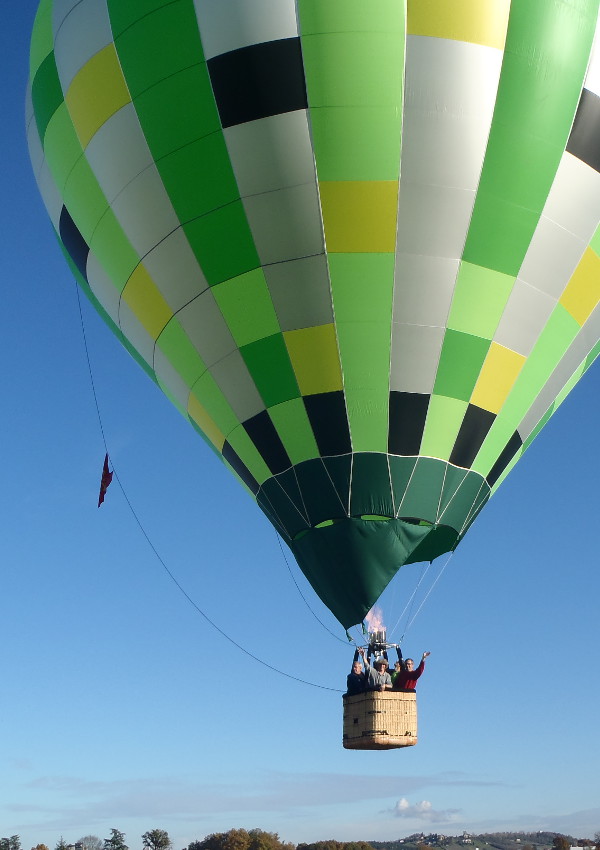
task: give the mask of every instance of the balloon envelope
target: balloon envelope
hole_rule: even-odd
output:
[[[433,558],[455,547],[490,496],[597,354],[600,325],[600,65],[593,52],[599,0],[454,0],[376,0],[135,0],[42,0],[32,36],[27,122],[31,156],[39,187],[64,253],[80,285],[118,337],[255,498],[290,547],[319,596],[345,627],[360,621],[402,563]]]

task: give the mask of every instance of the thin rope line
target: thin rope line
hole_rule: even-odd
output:
[[[111,461],[112,470],[124,498],[136,523],[158,561],[177,588],[195,610],[203,617],[205,621],[223,637],[239,650],[252,659],[270,670],[294,681],[319,689],[342,693],[341,689],[326,686],[307,681],[277,668],[255,655],[233,639],[216,624],[194,601],[169,569],[150,539],[135,510],[124,488],[117,471]],[[101,433],[107,455],[109,454],[96,393],[94,383],[84,324],[79,290],[79,286],[75,282],[85,352],[93,395]]]
[[[80,295],[80,287],[74,279],[74,284],[76,292],[81,328],[86,359],[90,381],[97,416],[103,443],[105,448],[105,451],[108,455],[108,448],[104,430],[94,381],[91,367],[91,363],[85,328]]]
[[[439,524],[439,514],[441,506],[444,490],[447,475],[449,466],[447,462],[444,467],[444,473],[439,495],[438,504],[436,511],[436,516],[435,525]]]
[[[334,638],[345,645],[347,645],[349,641],[345,641],[329,629],[321,620],[311,607],[301,590],[294,576],[283,547],[280,535],[275,532],[283,558],[293,582],[297,590],[305,604],[313,616],[322,627]]]
[[[255,655],[233,639],[216,624],[196,603],[190,596],[167,566],[150,539],[136,513],[125,491],[118,475],[113,467],[120,489],[139,528],[155,556],[167,574],[182,594],[190,604],[205,620],[214,629],[223,637],[238,649],[252,659],[271,670],[290,679],[312,687],[342,693],[343,691],[339,689],[313,683],[290,674],[272,665]]]
[[[471,508],[459,532],[459,538],[463,533],[464,529],[470,524],[474,511],[476,505],[482,490],[487,482],[483,479],[478,491],[476,495]],[[482,505],[477,506],[477,512],[481,509]]]
[[[427,567],[424,571],[421,579],[415,589],[415,591],[410,600],[407,613],[404,628],[399,642],[402,643],[407,632],[412,622],[411,615],[418,588],[420,585],[422,580],[425,576],[431,564],[430,562]]]
[[[448,556],[438,575],[435,580],[432,584],[416,612],[406,627],[405,632],[410,628],[423,607],[429,596],[435,587],[442,575],[454,553],[451,551]]]
[[[417,466],[419,461],[419,457],[417,457],[406,486],[399,506],[394,518],[398,519],[401,510],[413,477],[416,471]]]
[[[286,534],[286,529],[284,524],[277,512],[268,494],[263,490],[262,496],[268,504],[271,514],[273,518],[268,517],[271,523],[273,524],[277,532],[277,526],[281,527],[281,534],[284,535]],[[268,516],[267,511],[261,506],[264,511],[266,516]],[[286,496],[287,496],[287,492],[283,491]]]
[[[425,577],[431,565],[430,561],[424,569],[423,569],[420,577],[411,595],[404,608],[398,617],[396,622],[391,631],[392,636],[408,609],[406,621],[408,623],[413,603],[419,588]],[[403,639],[407,629],[407,625],[406,624],[403,633],[400,639],[401,643]]]
[[[305,520],[308,526],[310,526],[310,520],[308,511],[305,503],[303,494],[298,479],[296,468],[295,466],[291,466],[298,489],[299,494],[301,499],[305,514],[304,515]],[[281,483],[280,485],[283,489]]]
[[[324,458],[321,456],[319,456],[319,460],[320,460],[325,471],[329,479],[333,489],[338,499],[343,510],[346,511],[346,507],[345,507],[340,495],[330,474],[328,469],[324,462]]]
[[[306,512],[306,507],[303,502],[305,512],[304,515],[295,503],[280,482],[279,477],[275,474],[274,480],[290,503],[291,505],[308,526],[309,524],[308,516]],[[285,528],[284,522],[280,520],[281,528]],[[269,498],[269,503],[272,504],[271,500]],[[296,483],[298,483],[296,477]],[[302,499],[302,495],[300,492],[301,497]]]
[[[358,640],[362,642],[364,638],[364,634],[358,624],[352,627],[357,631],[358,635]],[[358,641],[355,639],[354,640],[355,645]]]
[[[463,478],[457,486],[455,491],[449,500],[441,514],[437,517],[436,522],[439,524],[454,498],[457,496],[458,492],[466,480],[469,471],[465,469],[465,473]],[[441,505],[441,498],[439,503],[438,510]]]
[[[346,512],[348,517],[350,517],[350,509],[352,496],[353,478],[353,471],[355,455],[353,451],[351,451],[350,456],[350,473],[348,491],[348,496],[346,508]]]

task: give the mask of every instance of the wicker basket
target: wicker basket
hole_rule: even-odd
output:
[[[343,746],[347,749],[369,749],[376,750],[412,746],[417,743],[417,712],[415,692],[385,691],[373,691],[353,696],[344,696]]]

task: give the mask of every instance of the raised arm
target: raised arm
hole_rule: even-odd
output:
[[[415,679],[418,679],[422,674],[424,670],[425,664],[425,660],[430,654],[429,650],[423,653],[420,663],[417,668],[414,672]]]
[[[371,665],[370,664],[367,656],[363,647],[359,647],[356,652],[361,656],[362,662],[366,671],[369,669]]]

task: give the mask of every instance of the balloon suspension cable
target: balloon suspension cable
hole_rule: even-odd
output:
[[[431,561],[424,568],[421,573],[421,575],[409,599],[398,617],[396,622],[390,631],[390,635],[394,634],[400,622],[406,613],[406,621],[403,633],[400,639],[400,643],[404,637],[408,627],[407,625],[411,615],[412,609],[418,590],[431,566]]]
[[[347,640],[341,638],[328,628],[317,615],[310,605],[299,586],[295,578],[285,553],[280,535],[276,532],[275,532],[284,561],[286,565],[291,578],[299,594],[306,606],[317,621],[331,636],[345,645],[349,642],[355,642],[353,638],[346,632],[348,636]]]
[[[455,551],[450,551],[437,576],[426,594],[419,607],[406,626],[403,634],[400,640],[404,639],[404,635],[412,625],[425,604],[429,596],[432,592],[447,566]]]
[[[195,602],[180,583],[168,567],[151,540],[133,506],[127,494],[111,459],[112,471],[132,515],[138,527],[157,560],[176,587],[198,614],[216,631],[226,640],[247,656],[273,672],[299,683],[312,687],[343,694],[343,690],[315,683],[295,676],[268,663],[248,650],[231,637],[212,620],[208,616]],[[101,433],[106,453],[110,455],[107,444],[94,382],[86,336],[79,290],[79,286],[75,282],[84,347],[95,405]]]

